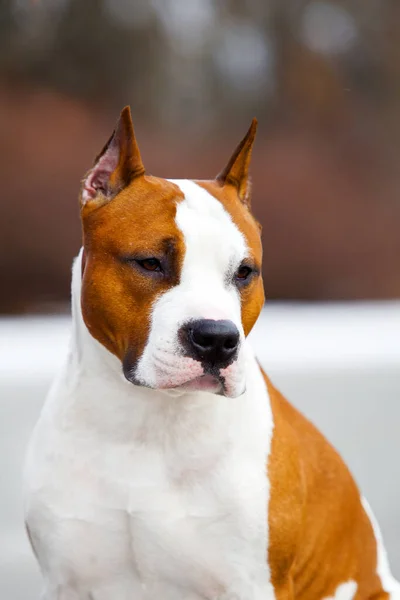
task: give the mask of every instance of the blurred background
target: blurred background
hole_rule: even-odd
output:
[[[0,0],[0,150],[1,166],[0,269],[1,277],[0,310],[0,473],[4,480],[0,500],[0,595],[6,599],[38,598],[39,581],[21,526],[20,475],[24,447],[52,376],[63,355],[69,323],[70,265],[81,244],[77,197],[80,180],[111,133],[121,108],[129,103],[147,172],[166,177],[211,178],[219,172],[256,115],[260,122],[252,164],[254,213],[263,225],[265,289],[269,303],[252,338],[262,362],[285,393],[319,425],[345,456],[380,520],[395,573],[400,577],[400,490],[398,465],[400,401],[400,156],[400,2],[394,0],[80,0]]]
[[[71,259],[80,245],[77,194],[81,178],[111,132],[122,106],[130,104],[147,171],[161,176],[210,178],[219,172],[255,114],[261,122],[253,160],[254,210],[264,227],[266,289],[269,298],[319,300],[400,297],[400,216],[398,152],[400,136],[400,3],[395,0],[304,1],[300,0],[73,0],[2,0],[0,20],[0,115],[2,179],[0,259],[3,285],[0,302],[2,312],[37,312],[57,308],[68,301]]]

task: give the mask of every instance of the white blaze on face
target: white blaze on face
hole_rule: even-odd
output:
[[[248,254],[247,246],[244,238],[221,203],[204,189],[192,181],[186,180],[170,180],[180,188],[186,198],[177,205],[176,222],[184,237],[185,251],[179,284],[158,298],[152,310],[151,327],[148,342],[137,367],[136,376],[143,384],[158,388],[173,388],[202,375],[203,369],[200,362],[182,356],[178,338],[178,331],[183,324],[196,319],[228,319],[236,325],[243,343],[244,335],[241,319],[241,307],[239,294],[233,282],[234,275],[243,260]],[[236,396],[244,391],[244,361],[243,352],[239,351],[238,358],[226,371],[226,386],[228,395]]]
[[[242,334],[240,303],[239,295],[232,282],[235,271],[248,253],[244,238],[221,203],[204,189],[190,180],[175,181],[185,195],[185,200],[178,205],[176,219],[177,224],[184,236],[186,250],[181,275],[180,287],[186,298],[185,303],[189,318],[228,319],[233,321]]]

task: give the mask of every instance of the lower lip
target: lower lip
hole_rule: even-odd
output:
[[[190,391],[201,391],[216,392],[220,391],[221,387],[221,383],[217,379],[211,375],[204,375],[182,385],[181,388]]]

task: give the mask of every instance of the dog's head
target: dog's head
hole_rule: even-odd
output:
[[[121,361],[125,377],[132,383],[158,389],[203,390],[234,397],[244,392],[245,384],[243,341],[254,325],[264,301],[261,267],[262,250],[258,225],[250,213],[249,165],[256,128],[255,120],[224,170],[213,181],[168,180],[146,175],[134,134],[129,108],[124,108],[114,132],[83,181],[81,194],[84,252],[83,256],[81,305],[84,322],[92,335]]]

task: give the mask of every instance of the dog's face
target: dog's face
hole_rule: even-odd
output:
[[[211,391],[233,397],[240,395],[245,388],[243,341],[254,325],[264,302],[261,268],[262,252],[258,225],[248,210],[249,196],[248,168],[255,131],[255,121],[226,168],[214,181],[167,180],[146,175],[134,136],[129,109],[124,109],[115,131],[82,184],[81,207],[84,237],[81,304],[84,321],[91,334],[121,361],[125,377],[132,383],[158,389]]]

